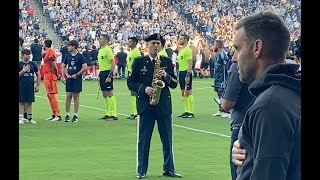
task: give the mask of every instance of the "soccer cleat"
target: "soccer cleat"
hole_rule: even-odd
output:
[[[72,119],[72,122],[78,122],[79,121],[77,116],[74,115]]]
[[[34,120],[32,119],[31,119],[30,118],[29,123],[34,124],[38,123]]]
[[[49,117],[44,120],[51,120],[55,118],[55,115],[53,115]]]
[[[104,116],[101,118],[99,119],[106,120],[110,117],[112,116],[104,115],[106,116]]]
[[[188,113],[185,115],[181,117],[183,118],[194,118],[194,114],[192,113]]]
[[[67,115],[66,114],[64,122],[70,122],[70,117],[71,116]]]
[[[183,114],[176,116],[178,117],[182,117],[186,115],[188,113],[186,112],[182,113]]]
[[[62,121],[61,116],[56,116],[50,121],[54,122],[52,121],[61,121],[61,119]]]
[[[109,121],[118,120],[118,117],[112,116],[110,116],[105,120]]]

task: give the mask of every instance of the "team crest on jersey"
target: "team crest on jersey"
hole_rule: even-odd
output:
[[[70,62],[72,67],[73,65],[74,67],[75,62],[76,61],[72,61]]]
[[[101,59],[104,59],[104,56],[101,56]]]
[[[141,69],[141,72],[147,72],[148,70],[147,71],[146,66],[142,66],[144,67]]]

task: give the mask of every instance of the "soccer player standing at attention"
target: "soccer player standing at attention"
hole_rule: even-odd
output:
[[[141,54],[137,46],[138,40],[136,37],[129,37],[128,40],[128,47],[130,48],[130,52],[129,52],[127,57],[128,75],[128,79],[131,75],[132,71],[132,64],[134,61],[134,59],[141,56]],[[131,92],[132,105],[133,109],[133,114],[128,117],[127,119],[134,120],[137,118],[137,114],[136,99],[136,93],[132,91]]]
[[[51,49],[52,41],[48,39],[44,41],[44,47],[46,52],[44,58],[43,70],[44,76],[44,83],[46,90],[47,95],[50,105],[52,112],[52,116],[44,120],[59,121],[61,120],[59,105],[56,95],[58,92],[57,84],[58,72],[56,61],[57,61],[57,56],[55,51],[54,51],[52,47]]]
[[[34,62],[30,61],[29,62],[30,58],[31,51],[28,49],[23,49],[21,52],[22,57],[22,61],[19,62],[19,124],[24,124],[24,122],[37,123],[36,121],[32,119],[32,102],[35,102],[35,98],[34,93],[39,91],[40,81],[40,74],[36,65]],[[25,119],[23,114],[25,105],[26,105],[27,113],[27,120]],[[35,73],[37,78],[36,83],[36,87],[34,87],[34,75]]]
[[[115,66],[114,57],[113,52],[108,43],[109,43],[110,39],[108,35],[104,34],[102,34],[99,39],[100,49],[98,53],[98,63],[100,71],[98,78],[99,76],[100,87],[102,91],[105,100],[106,114],[100,119],[111,120],[118,120],[116,106],[116,99],[114,95],[113,94],[113,73]]]
[[[19,61],[23,60],[20,58],[22,58],[22,54],[21,51],[23,50],[23,46],[24,40],[20,35],[19,38]],[[27,118],[27,114],[26,107],[24,107],[24,111],[23,115],[26,120]]]
[[[187,45],[189,40],[189,36],[187,35],[181,35],[179,39],[179,44],[183,46],[182,47],[179,52],[178,56],[179,68],[179,82],[182,95],[183,99],[184,107],[185,112],[177,117],[190,118],[194,118],[194,113],[193,115],[194,107],[194,98],[192,94],[192,76],[191,72],[193,63],[192,58],[192,52],[191,48]]]
[[[166,51],[165,47],[164,47],[166,42],[164,38],[162,37],[160,41],[161,43],[159,54],[160,55],[166,57],[168,57],[168,55]]]
[[[87,66],[85,58],[82,54],[77,51],[79,44],[76,40],[71,40],[68,44],[68,50],[70,53],[66,55],[66,56],[62,63],[62,69],[67,78],[66,81],[66,101],[65,105],[66,111],[65,121],[63,122],[69,122],[70,120],[70,108],[72,97],[74,100],[74,115],[72,119],[72,122],[78,122],[79,99],[80,93],[82,90],[82,74],[87,70]]]

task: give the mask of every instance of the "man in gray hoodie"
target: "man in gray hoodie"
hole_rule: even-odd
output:
[[[247,180],[251,179],[268,180],[301,180],[301,174],[301,75],[299,71],[299,65],[293,64],[285,64],[285,57],[289,46],[290,38],[290,34],[288,28],[280,17],[272,12],[268,11],[263,11],[241,19],[235,27],[234,46],[236,50],[233,58],[238,64],[240,81],[249,84],[249,90],[256,98],[255,103],[248,109],[239,133],[238,141],[235,142],[232,151],[232,158],[234,163],[239,166],[237,172],[237,180]]]

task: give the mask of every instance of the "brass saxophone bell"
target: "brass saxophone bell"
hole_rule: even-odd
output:
[[[160,66],[161,62],[159,54],[157,54],[157,57],[155,61],[154,72],[153,74],[152,87],[155,91],[153,95],[150,99],[150,105],[157,105],[159,102],[161,93],[161,89],[165,87],[165,83],[161,80],[161,76],[159,76],[159,70],[161,69]]]

